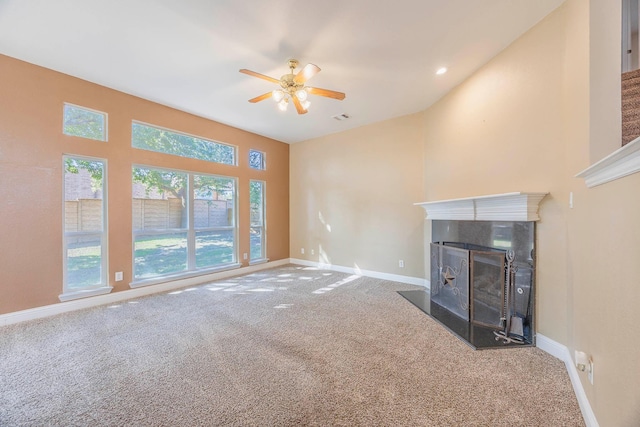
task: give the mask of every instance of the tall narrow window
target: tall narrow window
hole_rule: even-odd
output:
[[[266,259],[265,236],[265,181],[251,180],[250,183],[250,261],[257,261]]]
[[[63,133],[69,135],[92,139],[100,141],[107,141],[107,128],[106,124],[107,120],[105,113],[98,111],[65,103],[63,114]]]
[[[235,262],[235,179],[208,175],[194,175],[194,214],[195,236],[195,251],[196,269],[214,267]]]
[[[133,167],[133,222],[134,244],[134,279],[139,279],[177,273],[187,270],[188,196],[187,192],[188,178],[186,173],[168,170]]]
[[[106,173],[104,160],[90,158],[65,156],[63,159],[64,175],[64,282],[62,300],[65,295],[72,298],[74,293],[103,287],[107,285],[106,251],[106,220],[105,185]]]

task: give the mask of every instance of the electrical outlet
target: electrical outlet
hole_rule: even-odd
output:
[[[122,281],[123,279],[123,272],[116,272],[115,275],[115,279],[116,283],[118,281]]]
[[[311,249],[311,255],[314,255],[315,254],[315,250],[313,249]]]
[[[305,254],[305,249],[303,248],[301,248],[301,254],[305,255],[303,254]]]
[[[248,259],[248,255],[247,253],[243,253],[243,259],[246,260]]]
[[[592,360],[589,361],[588,379],[591,385],[595,384],[594,383],[594,364]]]
[[[400,268],[404,268],[404,262],[403,260],[399,260],[398,264]]]

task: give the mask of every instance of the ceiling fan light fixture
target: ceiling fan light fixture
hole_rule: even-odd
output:
[[[286,111],[288,106],[288,99],[286,98],[282,98],[278,103],[278,108],[282,111]]]
[[[306,101],[307,100],[307,96],[308,94],[304,87],[300,89],[298,89],[295,93],[296,97],[302,102]]]
[[[308,109],[310,105],[310,101],[306,100],[302,102],[301,103],[302,107],[306,110],[308,110]]]
[[[279,89],[275,89],[272,93],[272,97],[276,103],[278,103],[282,101],[285,96],[285,92]]]

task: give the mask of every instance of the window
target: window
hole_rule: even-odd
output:
[[[250,180],[250,185],[250,261],[256,261],[266,259],[265,238],[265,181]]]
[[[235,179],[214,176],[200,175],[194,175],[194,217],[195,239],[195,254],[196,268],[204,268],[233,263],[235,251],[235,217],[234,213],[235,201]]]
[[[63,133],[69,135],[103,141],[107,141],[106,124],[106,114],[101,112],[65,103],[63,114]]]
[[[105,184],[106,180],[105,161],[91,158],[64,156],[63,160],[64,180],[64,237],[63,241],[64,263],[64,276],[63,295],[106,286],[107,282],[106,253],[106,221]]]
[[[211,175],[194,174],[188,172],[142,167],[133,167],[133,210],[134,280],[141,280],[179,274],[200,269],[224,267],[236,263],[236,179]]]
[[[261,170],[265,170],[265,157],[264,153],[256,150],[251,149],[249,152],[249,164],[250,168]]]
[[[236,165],[235,154],[235,147],[201,138],[157,127],[136,122],[132,122],[132,147],[152,151],[184,157],[232,165]]]

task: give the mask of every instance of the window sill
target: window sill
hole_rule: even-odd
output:
[[[241,263],[234,263],[232,264],[228,264],[222,267],[205,269],[198,270],[169,276],[157,277],[139,280],[129,283],[130,288],[136,288],[185,279],[206,275],[223,271],[235,269],[241,267]]]
[[[576,177],[583,178],[588,188],[591,188],[635,173],[640,171],[640,138],[629,143],[576,175]]]
[[[269,262],[269,259],[267,258],[260,258],[262,259],[258,259],[249,261],[249,265],[256,265],[265,263]]]
[[[59,296],[59,301],[63,302],[89,297],[107,294],[112,291],[113,287],[109,286],[104,286],[102,287],[89,289],[85,290],[69,292],[64,293]]]

